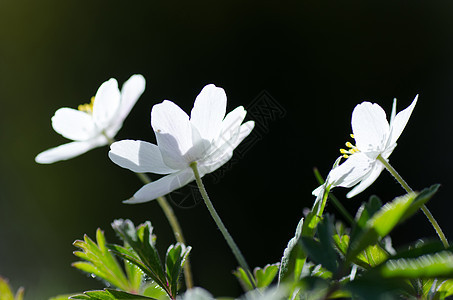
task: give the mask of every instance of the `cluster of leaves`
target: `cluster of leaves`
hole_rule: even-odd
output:
[[[327,215],[321,218],[315,212],[319,211],[316,204],[310,213],[298,224],[295,236],[290,240],[282,258],[279,276],[279,285],[287,287],[289,299],[325,299],[343,297],[357,299],[443,299],[453,294],[453,249],[444,247],[440,242],[419,242],[409,248],[396,252],[391,246],[388,235],[396,226],[411,216],[436,193],[439,186],[435,185],[418,193],[407,194],[383,205],[379,199],[375,196],[361,206],[356,215],[352,229],[347,229],[341,222],[335,222],[333,216]]]
[[[350,229],[330,215],[322,215],[329,196],[328,190],[322,199],[314,204],[313,208],[298,224],[295,235],[288,243],[280,263],[270,264],[262,268],[255,268],[251,277],[239,267],[234,273],[246,292],[239,300],[320,299],[348,298],[357,299],[414,299],[439,300],[453,295],[453,248],[446,248],[439,242],[418,242],[397,252],[392,246],[389,235],[396,226],[416,213],[437,191],[439,186],[435,185],[418,193],[409,193],[383,205],[379,197],[373,196],[359,208]],[[156,241],[150,221],[136,227],[130,220],[114,220],[112,227],[122,241],[122,245],[107,243],[103,231],[98,228],[95,242],[87,236],[73,244],[80,249],[73,253],[82,260],[73,264],[76,268],[105,281],[108,288],[97,291],[87,291],[81,294],[61,296],[53,299],[116,300],[122,299],[193,300],[215,300],[209,292],[197,287],[180,294],[180,277],[191,248],[178,243],[170,246],[162,260],[156,248]],[[14,296],[8,283],[0,277],[0,300],[21,300],[23,296],[22,288]],[[217,298],[224,300],[230,300],[234,298]],[[120,264],[119,258],[125,263]]]
[[[107,282],[109,286],[113,286],[118,289],[106,289],[102,291],[88,291],[82,294],[70,296],[69,299],[157,299],[161,300],[168,299],[175,299],[180,287],[180,279],[184,264],[191,248],[181,244],[170,245],[163,263],[156,248],[156,237],[152,234],[153,228],[150,222],[146,222],[137,227],[129,220],[120,219],[113,222],[112,226],[125,245],[108,244],[102,231],[98,228],[96,236],[97,243],[85,236],[83,241],[77,241],[73,244],[82,250],[73,253],[84,260],[72,264],[77,268]],[[123,259],[125,263],[122,269],[115,255]]]

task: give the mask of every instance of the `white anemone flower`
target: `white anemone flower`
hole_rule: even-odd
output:
[[[396,146],[396,142],[404,129],[417,102],[418,94],[410,106],[396,114],[396,98],[394,101],[389,123],[387,120],[385,112],[378,104],[368,102],[364,102],[356,106],[353,111],[351,123],[353,134],[350,136],[356,140],[356,146],[349,142],[345,143],[349,150],[339,149],[346,161],[332,169],[329,174],[327,184],[332,188],[337,186],[350,188],[355,187],[347,194],[347,198],[351,198],[363,191],[375,181],[385,167],[379,160],[378,156],[387,161]],[[312,192],[316,196],[325,189],[321,186]]]
[[[123,140],[112,144],[109,156],[112,161],[122,167],[137,173],[152,173],[166,175],[158,180],[147,184],[137,191],[126,203],[143,203],[167,194],[195,180],[195,176],[190,164],[196,162],[201,177],[214,171],[227,162],[233,156],[233,151],[250,133],[254,127],[254,121],[243,122],[246,112],[241,105],[225,116],[227,100],[226,95],[223,89],[211,84],[204,87],[196,99],[190,117],[176,104],[167,100],[153,106],[151,113],[151,125],[156,136],[157,145],[145,141],[129,140]]]
[[[122,126],[125,119],[145,89],[145,78],[141,75],[133,75],[124,84],[120,93],[116,79],[112,78],[101,85],[89,104],[79,105],[78,109],[74,109],[65,107],[57,110],[52,118],[52,126],[55,131],[64,137],[74,141],[42,152],[36,156],[35,161],[42,164],[48,164],[63,160],[67,160],[82,154],[94,148],[104,146],[110,143]]]

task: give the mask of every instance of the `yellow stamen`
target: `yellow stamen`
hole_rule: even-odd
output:
[[[345,145],[349,148],[354,148],[354,145],[350,142],[346,142]]]
[[[354,139],[355,139],[354,136],[354,134],[350,134],[350,137]]]
[[[94,95],[91,99],[91,102],[86,104],[82,104],[78,106],[78,110],[91,114],[92,114],[93,110],[94,103],[95,99]]]
[[[354,145],[350,142],[346,142],[345,145],[349,148],[348,150],[344,149],[340,149],[340,153],[344,155],[342,156],[346,159],[351,155],[352,155],[361,151]],[[353,134],[349,135],[353,138],[354,138],[354,135]]]

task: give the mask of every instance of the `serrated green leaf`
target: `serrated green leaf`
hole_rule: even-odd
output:
[[[131,292],[137,292],[140,286],[141,278],[139,282],[135,277],[133,282],[127,277],[117,260],[109,251],[106,245],[106,240],[102,230],[98,229],[96,233],[96,243],[85,234],[83,241],[78,240],[72,244],[83,251],[75,251],[74,255],[87,261],[74,262],[72,266],[76,268],[100,278],[108,282],[114,286],[123,290]]]
[[[392,278],[396,277],[405,278],[451,278],[453,275],[453,252],[446,250],[435,253],[426,254],[413,258],[391,258],[381,265],[378,269],[380,275],[385,278]]]
[[[388,257],[387,253],[378,245],[372,245],[368,247],[361,253],[363,253],[362,258],[370,267],[374,267],[378,265],[387,259]]]
[[[122,291],[110,289],[106,289],[101,291],[88,291],[83,293],[83,294],[70,297],[69,299],[95,300],[157,300],[157,299],[144,296],[140,295],[132,294]]]
[[[253,289],[253,287],[250,281],[249,277],[246,273],[243,268],[239,267],[238,267],[236,271],[233,271],[233,275],[237,278],[240,284],[244,291],[249,291]]]
[[[412,193],[394,199],[392,202],[387,203],[369,218],[364,225],[360,226],[360,232],[355,235],[354,239],[351,238],[346,258],[349,261],[353,260],[358,254],[370,246],[376,244],[378,240],[389,234],[394,227],[399,223],[409,207],[416,197],[417,193]]]
[[[439,295],[439,299],[444,299],[449,296],[453,295],[453,279],[449,279],[449,280],[442,281],[438,286],[436,291]]]
[[[154,238],[152,234],[153,228],[149,221],[142,224],[135,228],[134,224],[129,220],[124,220],[120,219],[115,221],[111,224],[113,228],[123,239],[137,254],[144,264],[159,278],[161,282],[165,282],[165,276],[163,267],[158,253],[154,243]]]
[[[16,293],[15,296],[10,285],[9,284],[8,280],[2,277],[0,277],[0,300],[23,300],[24,293],[24,289],[23,288],[19,288]]]
[[[339,264],[338,257],[336,252],[334,248],[333,235],[333,222],[330,216],[326,215],[323,220],[323,221],[318,224],[318,228],[317,232],[319,241],[317,241],[310,237],[302,237],[301,240],[302,245],[305,252],[310,259],[317,264],[321,264],[325,268],[330,271],[334,273],[337,271]]]
[[[145,296],[158,299],[159,300],[170,300],[169,296],[168,295],[159,285],[154,282],[151,282],[145,286],[142,294]]]
[[[112,252],[140,268],[140,269],[154,281],[164,288],[169,292],[166,288],[167,288],[166,280],[165,276],[159,276],[158,274],[142,261],[140,257],[137,257],[137,254],[129,249],[118,245],[108,245]]]
[[[260,288],[265,288],[269,286],[273,281],[275,278],[278,272],[280,263],[276,263],[274,264],[269,264],[267,265],[263,268],[255,268],[254,271],[254,275],[257,287]]]
[[[176,245],[172,245],[167,249],[166,260],[166,272],[167,280],[170,286],[173,295],[176,295],[178,290],[178,282],[182,272],[185,261],[191,250],[191,247],[186,247],[182,244],[178,243]]]
[[[440,186],[439,184],[435,184],[428,188],[423,189],[417,196],[413,202],[402,217],[400,222],[403,222],[414,214],[433,197],[438,190]]]
[[[304,219],[303,217],[299,222],[296,229],[295,235],[288,243],[281,260],[279,274],[279,283],[285,281],[295,281],[299,280],[306,259],[306,255],[299,241],[300,241]]]
[[[178,243],[169,247],[167,251],[165,263],[163,266],[155,245],[155,238],[152,233],[153,229],[150,222],[146,222],[137,227],[129,220],[116,220],[111,224],[114,229],[127,244],[127,247],[115,245],[107,245],[111,250],[119,256],[140,268],[146,274],[168,294],[170,298],[175,299],[178,290],[179,280],[184,264],[191,249],[191,247]]]
[[[276,263],[274,264],[269,264],[262,268],[257,267],[253,270],[253,274],[257,289],[258,288],[265,288],[269,286],[273,281],[278,273],[280,264]],[[244,290],[249,291],[254,289],[245,271],[241,267],[237,267],[239,268],[235,271],[233,273],[239,281]]]

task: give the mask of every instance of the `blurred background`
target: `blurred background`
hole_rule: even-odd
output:
[[[453,180],[451,174],[453,87],[453,3],[434,5],[425,1],[279,1],[185,1],[116,1],[0,0],[0,275],[9,278],[14,288],[25,286],[27,300],[44,299],[59,294],[102,288],[102,283],[72,268],[70,264],[75,261],[73,241],[82,238],[85,233],[94,238],[96,229],[103,228],[109,242],[119,242],[109,225],[115,218],[129,218],[137,224],[152,220],[161,252],[174,242],[171,230],[157,203],[127,205],[120,203],[142,186],[134,174],[113,164],[107,157],[108,147],[98,148],[72,160],[48,165],[37,165],[33,159],[40,151],[68,142],[51,129],[50,118],[59,107],[75,107],[89,101],[101,83],[114,76],[121,84],[133,74],[142,73],[147,81],[147,88],[116,137],[156,141],[150,125],[150,110],[154,104],[170,98],[189,113],[196,96],[206,84],[213,83],[225,89],[228,97],[228,111],[242,104],[249,110],[249,119],[255,118],[260,129],[236,154],[233,162],[218,175],[206,177],[205,184],[215,206],[252,267],[278,262],[306,206],[311,208],[314,198],[310,193],[317,185],[312,172],[316,166],[325,177],[351,132],[350,119],[354,105],[366,100],[379,103],[389,114],[394,96],[398,99],[398,110],[406,108],[418,93],[419,101],[390,161],[414,189],[421,189],[435,183],[442,183],[441,191],[427,204],[449,238],[453,238],[453,225],[451,220]],[[196,285],[203,286],[217,296],[237,296],[242,292],[231,272],[237,265],[204,205],[173,205],[175,211],[183,227],[186,239],[193,248],[191,256]],[[338,188],[335,193],[352,214],[371,194],[378,194],[385,202],[405,192],[386,171],[369,189],[352,199],[345,199],[346,190]],[[420,213],[394,231],[394,247],[402,247],[421,238],[436,238],[435,233],[424,216]],[[330,204],[326,210],[340,216]]]

